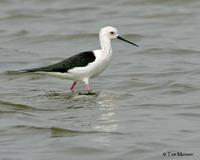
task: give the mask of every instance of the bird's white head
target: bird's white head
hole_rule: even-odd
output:
[[[110,39],[117,38],[118,34],[117,29],[113,27],[109,26],[108,26],[106,27],[105,27],[101,29],[99,34],[101,35],[99,36],[105,37]]]
[[[113,27],[109,26],[105,27],[101,29],[99,34],[100,38],[100,40],[107,39],[109,41],[114,38],[115,38],[119,39],[128,43],[136,46],[139,47],[139,46],[134,43],[131,42],[119,36],[118,33],[117,29]]]

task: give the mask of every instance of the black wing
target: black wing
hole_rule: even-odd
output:
[[[22,70],[20,71],[23,72],[35,72],[39,71],[50,72],[62,72],[62,73],[66,72],[70,69],[77,67],[84,67],[88,65],[90,63],[96,60],[94,59],[96,58],[93,52],[94,51],[85,51],[87,52],[80,53],[69,58],[65,59],[62,61],[55,64],[50,65],[45,67],[37,68]]]

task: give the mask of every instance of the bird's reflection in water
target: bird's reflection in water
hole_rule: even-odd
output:
[[[113,94],[112,94],[105,93],[101,95],[101,101],[98,102],[100,106],[99,109],[104,112],[97,118],[97,119],[99,123],[94,126],[94,129],[104,134],[100,134],[93,140],[104,145],[105,146],[110,146],[111,142],[111,138],[110,134],[118,134],[119,125],[117,117],[117,113],[115,110],[116,104],[115,104],[118,98],[119,97]]]

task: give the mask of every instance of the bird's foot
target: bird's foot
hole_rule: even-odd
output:
[[[96,95],[97,93],[89,91],[85,93],[81,93],[80,91],[79,95]]]

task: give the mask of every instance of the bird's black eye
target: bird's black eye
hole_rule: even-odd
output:
[[[109,33],[112,35],[115,33],[112,31]]]

